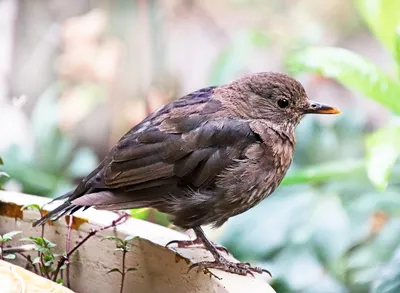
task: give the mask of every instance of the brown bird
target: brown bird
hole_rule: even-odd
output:
[[[196,241],[173,241],[182,247],[197,243],[203,244],[216,259],[212,262],[201,262],[194,265],[204,269],[215,268],[241,275],[260,273],[266,271],[248,264],[231,262],[224,258],[216,245],[208,240],[200,226],[210,224],[219,227],[231,217],[247,211],[273,192],[282,180],[292,161],[295,144],[295,128],[306,113],[333,114],[340,113],[337,109],[310,101],[302,85],[294,79],[281,73],[267,72],[249,75],[222,86],[204,88],[187,95],[161,108],[150,115],[124,135],[97,168],[81,181],[75,190],[56,199],[65,199],[64,203],[36,222],[34,226],[42,224],[52,218],[57,219],[62,216],[90,206],[110,210],[150,207],[171,215],[174,224],[185,229],[194,229]]]

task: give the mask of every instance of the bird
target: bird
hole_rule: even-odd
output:
[[[212,255],[214,260],[195,263],[190,266],[205,269],[213,268],[240,275],[270,272],[246,263],[229,261],[221,252],[221,248],[207,238],[201,226],[208,225],[219,227],[229,219],[250,209],[274,192],[284,177],[292,162],[296,142],[295,131],[297,125],[306,114],[339,114],[339,109],[311,101],[301,83],[287,74],[276,72],[259,72],[241,77],[223,85],[206,87],[186,95],[158,109],[128,131],[110,151],[103,161],[70,192],[57,198],[65,202],[35,222],[33,226],[42,225],[47,222],[89,207],[108,210],[117,210],[137,208],[153,208],[171,216],[172,224],[183,229],[193,229],[197,238],[192,241],[170,241],[183,248],[194,243],[203,245]]]

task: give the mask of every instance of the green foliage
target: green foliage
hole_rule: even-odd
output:
[[[290,52],[287,59],[288,70],[294,75],[309,72],[334,79],[344,86],[378,103],[390,111],[394,118],[385,126],[371,133],[367,131],[365,119],[353,111],[348,113],[344,108],[344,114],[331,124],[324,125],[308,116],[297,128],[297,148],[293,164],[282,184],[272,196],[253,209],[230,220],[222,237],[223,244],[238,258],[269,269],[274,275],[273,285],[278,293],[295,292],[309,293],[320,292],[344,293],[383,292],[400,292],[399,244],[400,240],[400,202],[398,181],[400,168],[398,157],[400,153],[400,130],[395,118],[400,112],[400,28],[400,2],[395,0],[355,0],[357,7],[372,31],[394,57],[393,69],[397,70],[397,76],[386,72],[370,61],[349,50],[331,47],[310,47]]]
[[[41,208],[38,204],[28,204],[24,205],[22,208],[21,206],[21,211],[28,209],[36,210],[40,212],[42,210],[42,206]]]
[[[3,186],[9,179],[9,175],[5,172],[0,171],[0,190],[3,190]],[[4,163],[1,157],[0,158],[0,166],[4,165]]]
[[[108,237],[104,237],[101,241],[107,240],[116,242],[116,247],[115,251],[120,251],[127,252],[131,251],[131,245],[129,244],[129,240],[130,241],[136,237],[137,236],[128,236],[124,238],[123,239],[116,236],[106,236]]]
[[[3,251],[4,245],[5,243],[10,241],[14,238],[13,237],[21,233],[23,231],[12,231],[0,236],[0,259],[3,259],[12,260],[16,258],[15,254],[10,253],[12,254],[3,255]]]
[[[400,2],[396,0],[354,0],[355,3],[358,9],[365,21],[368,25],[370,29],[381,43],[394,55],[396,55],[396,40],[394,36],[400,24],[399,12],[400,10]]]
[[[121,276],[121,281],[120,292],[123,292],[124,284],[125,277],[127,272],[134,271],[138,269],[134,267],[126,268],[126,254],[131,251],[131,246],[128,242],[135,238],[135,236],[126,236],[124,239],[114,236],[103,237],[102,241],[105,240],[115,241],[116,243],[116,247],[115,251],[121,251],[122,253],[122,258],[121,269],[117,268],[114,268],[108,271],[107,274],[116,272],[120,274]]]
[[[292,53],[289,57],[287,62],[289,69],[292,73],[313,72],[336,80],[345,86],[383,105],[395,114],[400,114],[400,103],[398,102],[400,94],[400,81],[390,76],[371,62],[352,52],[341,48],[323,47],[312,47]],[[400,39],[399,35],[400,25],[400,2],[388,0],[355,0],[356,4],[362,15],[372,31],[377,37],[390,51],[397,62],[397,68],[400,69]],[[380,130],[366,138],[367,161],[366,166],[368,175],[373,184],[380,190],[384,190],[388,183],[390,172],[400,153],[400,133],[397,126],[389,126],[385,129]]]
[[[382,270],[380,275],[374,283],[371,293],[395,293],[400,292],[400,247],[398,247],[393,257],[390,261]]]
[[[400,95],[400,83],[388,75],[371,62],[360,56],[346,49],[329,47],[311,47],[306,49],[297,51],[291,54],[287,60],[287,64],[290,71],[294,74],[302,72],[311,72],[335,79],[346,87],[357,91],[366,97],[370,98],[386,107],[395,113],[400,115],[400,104],[397,99]]]
[[[370,179],[380,190],[384,190],[387,186],[389,179],[390,170],[391,170],[400,154],[400,126],[395,125],[382,128],[366,138],[367,160],[367,171]]]
[[[311,119],[308,125],[300,125],[299,134],[303,131],[302,127],[312,131],[311,138],[298,136],[300,146],[296,152],[294,163],[287,177],[288,181],[266,200],[251,210],[230,220],[222,236],[222,243],[233,255],[244,261],[250,261],[271,271],[274,277],[273,285],[278,293],[293,292],[347,292],[356,293],[367,292],[380,270],[382,263],[388,262],[400,240],[399,230],[400,226],[400,198],[398,194],[398,186],[390,185],[383,191],[377,191],[369,181],[364,167],[367,162],[360,158],[354,168],[350,165],[343,165],[343,171],[339,171],[340,176],[326,177],[320,173],[331,173],[329,166],[334,164],[338,170],[342,161],[326,164],[327,168],[314,168],[322,172],[314,172],[304,177],[297,175],[315,169],[308,164],[324,166],[323,161],[337,157],[342,153],[353,154],[363,154],[363,130],[356,124],[344,128],[335,126],[342,123],[338,120],[330,127],[316,127],[317,120]],[[324,137],[329,137],[328,142],[340,137],[340,143],[328,149],[321,147],[317,156],[313,147],[324,143]],[[348,131],[350,139],[358,139],[359,143],[351,145],[346,143],[345,135]],[[381,216],[383,216],[381,226],[377,224]]]
[[[75,142],[64,134],[59,127],[58,110],[58,98],[61,88],[61,84],[55,84],[47,89],[39,98],[32,112],[31,121],[32,129],[35,139],[35,145],[31,147],[27,145],[13,145],[4,153],[3,158],[11,164],[6,164],[3,169],[15,180],[22,184],[24,192],[28,193],[53,197],[61,194],[73,188],[72,180],[85,175],[97,166],[98,161],[93,151],[87,148],[77,148]]]
[[[0,235],[0,242],[3,242],[4,243],[9,241],[12,240],[13,237],[23,232],[21,231],[11,231],[13,232],[9,232],[3,235]]]
[[[344,160],[338,161],[330,162],[318,165],[314,165],[310,167],[306,167],[302,168],[295,172],[290,172],[284,179],[281,184],[282,186],[294,184],[309,183],[316,183],[325,182],[328,180],[336,180],[350,176],[351,176],[364,170],[365,164],[364,160]]]
[[[130,213],[131,217],[138,219],[144,220],[157,224],[164,226],[168,226],[169,224],[169,219],[167,215],[160,212],[154,209],[148,208],[136,208],[138,209],[134,209],[130,210]]]
[[[50,279],[50,274],[57,272],[57,266],[60,255],[55,253],[54,250],[57,245],[54,243],[43,237],[28,237],[26,238],[22,238],[21,241],[27,241],[35,244],[34,249],[38,252],[38,256],[33,259],[32,264],[34,265],[39,264],[39,270],[46,276]],[[64,268],[59,268],[62,269]]]

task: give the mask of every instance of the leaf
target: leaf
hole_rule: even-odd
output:
[[[134,267],[130,267],[132,268],[128,268],[127,271],[127,272],[131,271],[135,271],[138,269]]]
[[[40,257],[35,257],[32,262],[32,264],[36,264],[40,263]]]
[[[3,235],[2,238],[2,242],[6,242],[10,240],[15,236],[23,232],[21,231],[11,231],[13,232],[9,232]]]
[[[400,246],[395,252],[391,261],[383,267],[380,274],[377,279],[374,283],[372,287],[371,293],[396,293],[400,292]]]
[[[7,173],[3,172],[0,171],[0,177],[5,177],[9,178],[9,175]]]
[[[355,2],[357,7],[370,29],[381,43],[395,56],[395,36],[396,28],[400,23],[400,1],[394,0],[356,0]]]
[[[56,247],[56,244],[52,242],[45,238],[39,237],[30,237],[26,238],[22,238],[21,241],[27,241],[32,242],[39,246],[42,252],[44,252],[46,248],[47,249]]]
[[[115,268],[110,270],[106,273],[109,274],[110,273],[117,272],[121,274],[122,274],[120,270],[117,268]]]
[[[36,250],[45,254],[50,252],[48,248],[46,247],[38,246]]]
[[[26,204],[28,205],[24,205],[21,209],[21,211],[25,210],[26,209],[31,209],[39,211],[41,210],[41,207],[37,204]]]
[[[386,189],[388,182],[391,169],[400,154],[400,126],[395,125],[380,129],[367,137],[366,141],[367,163],[367,173],[370,180],[378,189],[382,191]]]
[[[53,261],[53,256],[51,254],[47,254],[43,256],[43,258],[45,262],[52,261]]]
[[[287,61],[289,69],[292,73],[309,72],[320,74],[326,77],[333,78],[348,88],[358,91],[361,94],[381,104],[396,114],[400,114],[400,104],[398,101],[400,94],[400,83],[394,80],[371,62],[356,54],[348,50],[339,48],[327,47],[312,47],[307,49],[295,52],[290,55]]]
[[[150,209],[148,208],[135,208],[137,209],[132,209],[130,212],[130,214],[133,218],[145,220],[148,218],[149,213]]]
[[[395,57],[398,67],[399,72],[400,70],[400,25],[398,25],[396,31],[396,48]],[[400,72],[399,73],[400,75]]]
[[[0,165],[4,165],[4,162],[2,158],[0,156]]]
[[[9,254],[2,257],[5,259],[12,260],[16,258],[17,257],[13,254]]]
[[[1,191],[3,186],[10,178],[10,177],[7,173],[3,172],[0,171],[0,189]]]
[[[316,183],[320,182],[348,177],[360,172],[364,170],[365,164],[364,160],[347,160],[343,161],[331,162],[309,167],[305,167],[300,170],[297,170],[288,174],[282,181],[281,185],[288,185],[304,183]]]
[[[22,238],[19,240],[23,241],[27,241],[32,242],[36,244],[41,246],[42,245],[44,244],[44,241],[42,237],[25,237],[27,238]]]
[[[57,279],[56,282],[56,283],[61,284],[65,283],[64,282],[64,280],[60,278],[61,279]]]
[[[53,248],[57,246],[56,244],[50,241],[45,238],[44,239],[46,243],[46,246],[49,248]]]

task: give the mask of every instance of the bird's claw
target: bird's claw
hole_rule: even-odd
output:
[[[165,246],[166,247],[170,246],[172,244],[177,244],[177,247],[180,248],[184,248],[195,245],[194,241],[188,240],[171,240],[173,241],[169,241]]]
[[[229,261],[222,257],[215,261],[206,261],[200,262],[193,264],[189,267],[188,271],[196,267],[203,270],[203,271],[208,272],[212,275],[220,279],[208,269],[213,268],[225,271],[234,274],[242,275],[243,276],[250,275],[255,278],[254,273],[262,274],[263,272],[268,273],[272,277],[271,273],[267,270],[259,267],[253,267],[248,263],[237,263]]]
[[[192,241],[190,240],[174,240],[169,242],[164,246],[166,247],[170,246],[172,244],[177,244],[177,247],[180,248],[187,248],[192,247],[197,245],[205,247],[204,246],[204,245],[200,240],[196,239]],[[223,252],[229,255],[229,251],[224,246],[213,243],[214,247],[219,251]]]

